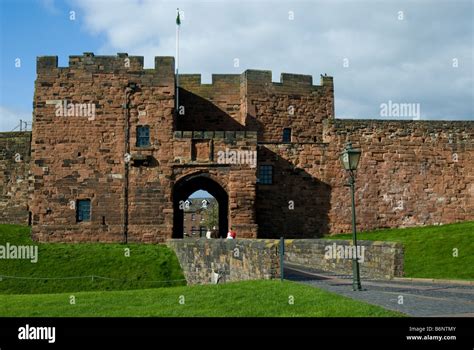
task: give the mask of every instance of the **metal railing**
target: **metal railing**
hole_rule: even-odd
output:
[[[27,121],[21,120],[20,118],[20,121],[18,125],[13,129],[10,131],[17,131],[17,130],[21,132],[24,131],[31,131],[32,125],[32,123]]]

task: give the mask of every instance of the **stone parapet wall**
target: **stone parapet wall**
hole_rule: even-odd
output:
[[[280,270],[278,246],[278,240],[252,240],[242,239],[234,240],[212,239],[173,239],[166,243],[175,251],[186,278],[188,284],[204,284],[229,282],[246,280],[273,279],[280,277]]]
[[[31,140],[31,132],[2,132],[0,135],[0,223],[21,224],[28,224],[29,218],[28,197],[31,190],[32,182],[30,178]]]
[[[352,260],[346,257],[341,256],[337,257],[338,247],[347,247],[351,246],[351,242],[344,240],[308,239],[285,240],[285,263],[289,263],[293,265],[299,265],[309,269],[329,271],[341,274],[352,275]],[[384,279],[389,279],[403,276],[404,256],[404,251],[403,246],[399,243],[372,241],[358,241],[358,245],[363,253],[360,263],[360,269],[361,277],[365,278]],[[333,251],[337,255],[332,255]]]
[[[242,239],[234,240],[212,239],[173,239],[166,242],[175,251],[185,275],[188,284],[205,284],[230,282],[243,280],[272,279],[280,278],[280,269],[279,240],[268,240]],[[337,253],[337,247],[351,247],[351,243],[346,240],[306,239],[289,239],[285,241],[284,262],[290,266],[299,266],[309,270],[325,271],[348,275],[352,275],[352,260],[335,255],[333,260],[326,255],[330,246]],[[399,243],[371,241],[359,241],[358,245],[361,253],[360,269],[362,278],[381,279],[389,279],[403,276],[404,256],[403,246]]]
[[[81,78],[85,80],[88,78],[92,79],[92,73],[125,74],[136,74],[143,75],[145,80],[152,80],[157,79],[161,80],[161,85],[165,82],[174,84],[175,75],[174,72],[174,57],[159,56],[155,57],[155,65],[154,69],[144,69],[144,56],[130,56],[126,53],[119,53],[115,56],[96,56],[90,52],[85,52],[83,55],[69,56],[69,65],[66,67],[58,67],[58,56],[43,56],[37,57],[37,73],[43,76],[48,75],[53,78],[57,77],[58,73],[68,73],[72,74],[81,72]],[[85,73],[91,73],[90,77]]]

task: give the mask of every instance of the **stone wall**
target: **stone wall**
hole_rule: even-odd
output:
[[[180,113],[177,119],[176,130],[193,130],[228,131],[245,130],[245,127],[241,120],[240,112],[241,106],[240,75],[236,74],[212,74],[212,84],[201,84],[201,74],[183,74],[179,76],[179,105],[181,106]]]
[[[70,56],[69,67],[58,67],[57,57],[39,57],[37,63],[37,79],[35,83],[34,126],[32,141],[32,171],[35,177],[35,186],[31,203],[33,215],[33,237],[40,240],[55,241],[99,241],[162,242],[169,238],[180,236],[176,232],[177,202],[187,198],[178,198],[179,193],[175,190],[176,186],[200,177],[210,183],[215,190],[222,189],[228,198],[226,220],[238,230],[240,237],[256,237],[255,206],[256,167],[248,164],[219,163],[218,151],[230,150],[252,152],[256,151],[256,132],[229,130],[210,132],[177,129],[177,125],[188,126],[178,118],[194,118],[188,115],[176,117],[175,112],[175,88],[174,59],[170,57],[155,57],[155,69],[143,69],[143,58],[124,54],[113,56],[97,56],[86,52],[83,56]],[[241,102],[229,89],[229,111],[221,103],[209,101],[213,88],[193,86],[191,78],[182,83],[195,93],[189,105],[194,116],[206,117],[206,109],[192,109],[193,104],[211,105],[211,110],[225,109],[226,116],[233,120],[232,106]],[[61,116],[57,114],[57,102],[76,105],[91,104],[95,106],[95,116]],[[90,199],[92,208],[90,222],[77,222],[74,203],[81,199]],[[137,127],[147,125],[150,131],[150,146],[137,147]],[[213,84],[227,91],[226,84],[234,84],[240,94],[239,81],[218,76]]]
[[[325,180],[325,168],[327,153],[327,145],[318,143],[294,143],[282,144],[260,143],[258,149],[259,165],[273,165],[273,183],[270,185],[258,183],[257,188],[257,220],[260,224],[259,229],[259,237],[276,238],[283,236],[287,238],[312,238],[321,236],[329,231],[329,219],[331,192],[331,188]]]
[[[226,191],[228,199],[228,227],[221,227],[226,232],[231,225],[238,233],[240,238],[257,238],[257,230],[255,210],[256,193],[255,189],[257,176],[256,157],[255,164],[239,163],[221,163],[220,154],[227,152],[238,151],[253,152],[256,156],[257,148],[257,136],[255,132],[233,131],[208,131],[204,132],[192,131],[175,131],[174,154],[175,165],[173,166],[175,183],[178,184],[201,173],[211,177],[220,187]],[[192,152],[197,142],[201,148],[201,152]],[[207,188],[206,190],[214,196],[213,188]],[[193,157],[193,153],[202,154],[201,158]],[[196,187],[195,189],[205,189]]]
[[[319,237],[325,234],[351,231],[350,200],[346,174],[341,168],[338,156],[348,140],[363,151],[356,182],[357,220],[359,229],[368,230],[379,228],[439,224],[474,219],[474,122],[344,120],[334,119],[334,86],[332,77],[322,75],[320,85],[313,85],[312,76],[282,73],[279,82],[272,82],[272,71],[248,70],[239,75],[213,75],[212,84],[202,84],[200,74],[181,75],[179,105],[184,107],[184,116],[176,112],[174,57],[156,57],[154,69],[143,69],[143,58],[122,53],[112,56],[94,56],[91,52],[80,56],[70,56],[68,67],[58,67],[57,57],[38,57],[35,87],[31,173],[35,177],[31,205],[34,238],[52,241],[108,241],[161,242],[180,235],[176,230],[179,219],[177,201],[202,186],[218,195],[226,207],[225,223],[234,226],[240,238]],[[94,118],[55,115],[57,101],[78,104],[94,104],[96,113]],[[242,164],[218,162],[218,152],[227,151],[258,152],[257,168]],[[92,221],[78,223],[72,203],[81,199],[91,199]],[[273,165],[273,185],[267,185],[257,182],[259,165]],[[137,126],[150,127],[150,146],[137,148]],[[15,201],[7,187],[12,187],[11,175],[4,183],[4,193]],[[282,143],[284,128],[291,128],[291,142]],[[18,196],[26,199],[27,189]],[[132,158],[128,167],[126,153]]]
[[[292,133],[291,142],[322,142],[323,121],[328,118],[334,118],[334,89],[332,77],[321,77],[321,85],[313,85],[312,76],[286,73],[281,74],[279,83],[272,82],[272,71],[265,71],[247,70],[242,75],[242,94],[243,108],[242,113],[246,116],[245,125],[252,130],[257,130],[259,142],[282,142],[283,128],[290,128]]]
[[[340,240],[308,239],[297,239],[293,240],[285,240],[285,262],[294,265],[316,270],[330,271],[335,273],[352,275],[352,260],[340,255],[326,255],[326,253],[338,252],[339,247],[351,247],[350,241]],[[398,243],[371,241],[358,241],[358,245],[363,253],[363,261],[359,262],[361,277],[379,279],[384,279],[403,276],[404,250],[402,245]]]
[[[24,224],[28,224],[29,219],[28,196],[33,182],[30,178],[30,162],[31,156],[30,152],[31,132],[2,132],[0,135],[0,223]]]
[[[33,236],[38,239],[52,241],[124,241],[126,217],[128,211],[128,228],[127,233],[129,241],[162,241],[169,236],[173,220],[165,215],[167,209],[172,211],[172,203],[163,198],[171,198],[172,184],[170,180],[172,158],[168,156],[173,152],[172,134],[174,99],[174,58],[156,57],[154,69],[143,69],[143,58],[121,54],[114,56],[95,56],[88,52],[82,56],[70,56],[69,67],[57,67],[57,57],[39,57],[37,63],[37,78],[35,83],[34,122],[32,145],[32,170],[35,177],[35,188],[31,205],[33,216]],[[94,104],[96,112],[94,119],[87,116],[57,116],[57,101],[75,104]],[[74,202],[80,199],[91,199],[91,221],[77,223]],[[150,125],[150,146],[139,149],[136,145],[136,130],[139,125]],[[130,166],[127,175],[125,160],[127,151],[133,156],[149,156],[153,159],[146,167]],[[126,97],[126,90],[132,83],[138,86]]]
[[[362,155],[356,176],[356,201],[357,223],[360,230],[431,225],[474,220],[474,122],[352,120],[328,119],[324,121],[323,143],[306,142],[290,143],[259,142],[259,165],[266,164],[273,165],[273,185],[257,184],[257,220],[259,224],[259,237],[274,238],[282,236],[287,238],[320,237],[324,234],[351,232],[351,213],[350,190],[345,186],[348,178],[340,163],[339,156],[347,141],[351,141],[353,146],[362,150]]]
[[[325,171],[323,179],[332,188],[329,218],[330,224],[329,233],[351,232],[351,222],[349,189],[343,186],[347,181],[347,175],[342,171],[338,157],[346,142],[350,141],[363,152],[357,172],[356,193],[357,220],[359,229],[366,230],[381,228],[433,225],[470,220],[474,220],[474,122],[355,120],[336,120],[326,120],[325,140],[328,144],[324,167]]]
[[[216,283],[219,279],[219,283],[247,280],[268,279],[280,278],[280,271],[278,245],[278,241],[274,240],[244,240],[200,239],[196,240],[192,239],[177,239],[166,242],[175,251],[185,275],[188,284],[203,284]]]
[[[173,239],[166,243],[175,251],[185,275],[188,284],[199,284],[216,283],[218,279],[220,283],[245,280],[264,279],[274,279],[280,277],[279,240],[257,240],[189,239]],[[326,255],[329,247],[351,247],[351,242],[344,240],[304,239],[286,239],[285,244],[285,264],[295,267],[299,266],[308,269],[320,270],[350,275],[352,274],[352,259],[340,258],[328,259]],[[363,260],[359,263],[362,278],[385,279],[403,276],[404,250],[400,243],[369,241],[358,241],[359,246],[363,248]]]

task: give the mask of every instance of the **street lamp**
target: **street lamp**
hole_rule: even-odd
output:
[[[356,221],[355,206],[355,176],[354,172],[357,168],[361,154],[361,150],[352,148],[352,143],[348,142],[343,152],[341,153],[340,158],[343,168],[348,172],[350,176],[348,185],[351,189],[352,215],[352,220],[353,242],[355,253],[353,256],[352,264],[353,272],[353,290],[358,291],[362,290],[361,286],[360,277],[359,265],[357,253]]]

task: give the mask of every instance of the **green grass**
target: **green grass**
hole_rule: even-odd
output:
[[[169,283],[147,282],[151,281],[171,281],[184,279],[179,263],[173,251],[164,245],[134,244],[123,245],[117,244],[86,243],[82,244],[54,243],[39,243],[31,241],[28,227],[13,225],[0,225],[0,245],[4,245],[8,242],[17,245],[38,245],[38,263],[32,263],[28,260],[0,259],[0,275],[36,278],[40,277],[59,278],[78,276],[100,276],[117,279],[115,280],[85,278],[68,280],[20,279],[3,278],[0,282],[0,293],[7,294],[57,293],[66,292],[101,290],[119,290],[151,288],[185,284],[185,280]],[[125,248],[130,248],[130,257],[125,257]]]
[[[405,273],[405,277],[426,278],[451,279],[465,279],[470,280],[474,279],[474,222],[464,222],[462,223],[450,224],[439,226],[434,226],[398,229],[390,229],[359,233],[357,236],[359,240],[369,240],[401,242],[405,249],[404,269]],[[351,234],[344,234],[324,237],[334,239],[351,239]],[[453,249],[458,248],[458,257],[453,257]]]
[[[297,317],[390,317],[403,316],[402,314],[354,300],[305,285],[286,281],[247,281],[220,285],[206,285],[150,289],[128,291],[84,292],[74,293],[76,304],[70,305],[71,293],[32,295],[0,295],[0,316],[13,317],[110,317],[133,316],[194,317]],[[178,303],[184,296],[184,305]],[[290,300],[295,301],[291,306]]]
[[[23,317],[148,316],[180,317],[187,316],[220,317],[224,316],[271,317],[338,317],[355,316],[381,317],[404,316],[398,313],[301,284],[285,281],[250,281],[217,285],[185,286],[157,288],[171,284],[150,283],[146,281],[180,280],[184,278],[175,254],[164,245],[131,244],[127,245],[92,243],[76,244],[41,243],[39,247],[39,261],[35,264],[27,260],[0,260],[0,275],[28,277],[62,277],[95,275],[119,279],[115,280],[94,279],[52,280],[35,279],[29,280],[3,278],[0,283],[0,317]],[[412,277],[474,279],[474,221],[456,224],[429,227],[382,230],[358,234],[360,239],[402,242],[405,247],[405,276]],[[10,244],[21,245],[38,244],[29,238],[29,228],[15,225],[0,225],[0,245]],[[336,235],[328,238],[349,239],[351,235]],[[130,248],[131,257],[125,257],[124,248]],[[453,257],[453,248],[459,249],[459,257]],[[75,297],[76,304],[70,305],[71,294]],[[179,301],[183,295],[186,303],[182,306]],[[294,305],[289,304],[290,296],[294,297]]]

